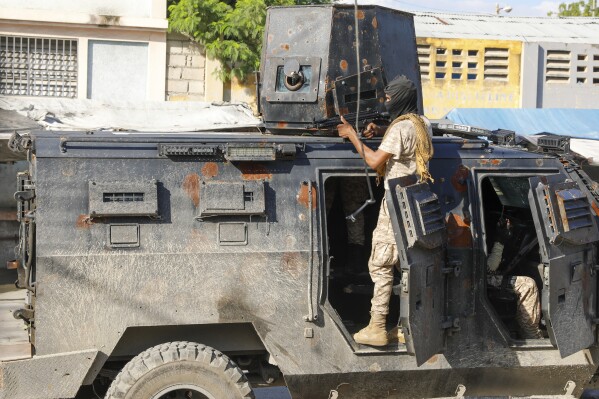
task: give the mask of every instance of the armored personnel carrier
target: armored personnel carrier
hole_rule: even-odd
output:
[[[398,398],[468,396],[579,395],[596,372],[599,360],[596,346],[599,194],[583,171],[550,141],[539,143],[539,152],[527,151],[483,131],[473,132],[488,139],[457,137],[466,127],[437,125],[431,171],[435,183],[407,185],[392,180],[388,191],[378,185],[350,144],[330,134],[341,113],[359,123],[384,119],[384,81],[401,73],[420,83],[412,15],[375,6],[353,7],[336,5],[269,9],[259,92],[266,131],[138,134],[131,132],[37,132],[13,138],[13,147],[28,154],[29,169],[18,176],[19,219],[21,223],[21,286],[28,291],[28,306],[15,314],[26,322],[34,352],[31,358],[0,363],[0,398],[71,398],[88,385],[108,398],[251,398],[253,387],[285,383],[293,398]],[[377,348],[356,344],[351,335],[367,323],[371,289],[365,258],[362,272],[348,269],[347,218],[338,195],[328,210],[326,205],[337,184],[371,185],[374,204],[362,209],[367,248],[382,198],[387,197],[400,255],[388,329],[400,322],[407,341]],[[487,286],[487,257],[496,238],[496,224],[508,215],[517,231],[509,274],[533,277],[542,298],[542,338],[526,339],[515,325],[515,295]],[[362,63],[352,62],[357,17]],[[376,148],[381,139],[368,139],[365,144]]]

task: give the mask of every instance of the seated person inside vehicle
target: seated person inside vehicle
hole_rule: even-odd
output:
[[[527,177],[494,176],[483,179],[482,191],[487,250],[487,295],[493,307],[514,339],[538,339],[544,337],[541,320],[540,290],[542,286],[542,265],[540,261],[538,241],[528,200],[529,185]]]

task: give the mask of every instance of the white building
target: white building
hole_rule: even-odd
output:
[[[0,95],[61,97],[98,100],[114,98],[133,101],[150,100],[165,100],[166,52],[166,0],[75,0],[0,0]]]

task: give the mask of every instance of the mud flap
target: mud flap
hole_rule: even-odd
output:
[[[389,184],[390,189],[386,193],[388,207],[398,248],[401,272],[400,317],[406,340],[407,351],[416,357],[418,367],[443,349],[445,336],[444,325],[444,302],[445,298],[443,269],[445,265],[445,226],[438,199],[426,183],[423,183],[402,187],[401,179],[390,179]]]
[[[529,178],[530,185],[529,200],[538,237],[541,257],[544,268],[543,279],[542,308],[547,327],[552,343],[556,345],[562,357],[566,357],[590,346],[595,342],[594,320],[596,313],[596,303],[597,281],[595,265],[599,232],[588,198],[582,189],[565,175],[554,175]]]

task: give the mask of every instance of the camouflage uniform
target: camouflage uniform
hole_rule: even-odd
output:
[[[343,177],[326,185],[325,201],[327,214],[329,213],[336,195],[340,195],[343,209],[346,216],[351,214],[364,204],[368,196],[367,184],[364,178],[356,177]],[[346,223],[348,239],[348,244],[359,245],[363,246],[365,242],[364,225],[364,213],[362,212],[356,216],[355,223],[347,219]]]
[[[538,327],[541,317],[541,312],[538,289],[536,283],[532,278],[525,276],[511,276],[489,275],[487,279],[488,284],[500,288],[505,279],[509,279],[505,285],[517,295],[517,302],[516,321],[521,330],[524,338],[543,338],[542,334]]]
[[[508,236],[505,231],[499,232],[498,237],[499,237],[493,245],[487,259],[487,283],[500,289],[504,288],[513,291],[517,297],[517,302],[516,321],[522,333],[524,338],[543,338],[542,334],[539,328],[539,324],[541,317],[541,312],[538,289],[536,283],[532,278],[525,276],[506,276],[494,274],[505,261],[504,257]]]
[[[371,254],[368,265],[371,278],[374,283],[374,291],[371,303],[371,312],[384,315],[388,314],[389,310],[388,306],[392,290],[394,268],[399,267],[398,260],[398,252],[390,217],[388,211],[386,199],[382,200],[376,228],[373,233]],[[392,154],[387,163],[384,183],[385,189],[389,190],[388,179],[400,177],[414,175],[416,171],[415,153],[417,137],[415,127],[411,121],[407,120],[394,124],[386,134],[379,149]],[[432,130],[429,121],[423,117],[428,132],[432,137]]]

